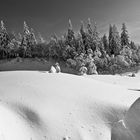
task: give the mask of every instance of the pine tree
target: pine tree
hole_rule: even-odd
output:
[[[110,56],[112,52],[112,46],[113,34],[113,28],[111,24],[110,23],[109,30],[109,34],[108,38],[109,42],[109,51],[108,52]]]
[[[118,55],[120,53],[121,47],[121,41],[118,30],[117,29],[116,25],[111,26],[110,24],[109,33],[109,45],[110,55],[115,54],[113,55]]]
[[[129,45],[129,37],[127,29],[125,23],[122,24],[122,28],[121,31],[122,29],[121,38],[121,44],[122,46]]]
[[[95,21],[93,31],[93,40],[94,46],[93,51],[96,50],[97,50],[101,51],[102,47],[101,42],[101,40],[99,36],[99,32],[97,30],[97,25]]]
[[[7,30],[6,29],[3,21],[1,21],[1,31],[7,32]]]
[[[110,53],[109,46],[106,34],[105,33],[102,39],[103,44],[104,48],[104,49],[108,55]]]
[[[78,54],[85,53],[85,47],[83,43],[82,36],[79,32],[76,38],[76,51]]]
[[[118,31],[116,25],[113,25],[113,48],[112,46],[114,54],[114,55],[118,55],[120,53],[121,47],[121,39]]]
[[[30,33],[29,28],[24,20],[23,31],[23,36],[22,40],[21,45],[22,46],[26,49],[28,46],[29,41],[29,37]]]
[[[93,32],[92,27],[91,20],[92,19],[88,18],[87,31],[89,35],[93,36]]]
[[[23,55],[24,57],[28,56],[26,57],[31,57],[32,53],[31,51],[34,46],[35,48],[35,46],[37,43],[35,35],[33,29],[30,30],[32,31],[30,31],[28,26],[26,22],[24,20],[23,33],[23,37],[21,43],[21,44]]]
[[[88,42],[89,46],[88,44],[89,48],[87,49],[91,49],[90,48],[94,51],[93,52],[98,49],[99,51],[100,49],[100,41],[99,34],[97,30],[97,26],[95,21],[93,28],[92,27],[91,21],[92,20],[88,19],[87,30],[87,38]]]
[[[138,49],[138,45],[137,47],[136,44],[132,41],[131,40],[130,45],[131,49],[136,50]]]
[[[1,25],[0,36],[0,52],[1,58],[5,58],[3,57],[7,56],[8,51],[7,48],[8,50],[7,46],[10,42],[10,38],[8,34],[3,21],[1,21]]]
[[[66,43],[65,41],[66,46],[65,51],[67,53],[65,53],[69,59],[69,57],[70,57],[74,58],[72,57],[75,57],[76,53],[76,41],[75,34],[73,30],[72,24],[70,19],[69,18],[69,23],[68,32],[66,38]]]
[[[30,45],[32,46],[37,44],[37,41],[33,28],[31,28],[30,35]]]
[[[96,47],[94,40],[94,36],[92,35],[94,35],[91,22],[90,18],[88,18],[87,29],[87,35],[86,33],[87,39],[87,46],[86,50],[91,49],[94,51],[95,51]]]
[[[84,34],[85,36],[85,32],[84,23],[82,20],[81,22],[80,32],[83,38]]]
[[[18,33],[16,39],[21,42],[22,41],[22,37],[21,33]]]
[[[45,43],[45,40],[39,32],[38,37],[38,43],[43,44],[41,43]]]
[[[72,47],[73,46],[73,42],[75,39],[75,37],[72,24],[70,19],[69,18],[69,23],[67,37],[67,44],[71,46]]]
[[[55,34],[51,36],[51,39],[49,43],[49,57],[51,57],[56,58],[57,54],[57,40],[58,40],[56,35]]]
[[[8,44],[10,40],[9,36],[6,29],[3,21],[1,21],[1,25],[0,38],[0,44],[2,47],[6,47]]]
[[[23,29],[24,33],[25,34],[30,34],[29,28],[25,20],[24,23],[24,27],[23,25],[24,31]]]
[[[95,42],[99,43],[100,39],[99,36],[99,32],[97,30],[97,25],[95,21],[93,31],[93,38]]]
[[[87,51],[89,47],[87,36],[87,34],[84,27],[84,23],[85,22],[81,21],[80,34],[81,34],[84,47],[84,50]]]

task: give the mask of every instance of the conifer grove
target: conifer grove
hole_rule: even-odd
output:
[[[119,33],[116,25],[109,25],[108,37],[105,33],[102,37],[98,31],[97,24],[89,19],[88,20],[86,25],[82,20],[78,33],[73,30],[72,20],[68,20],[68,29],[65,34],[58,38],[56,34],[52,35],[49,41],[47,41],[43,38],[41,34],[36,35],[33,29],[29,27],[25,21],[23,27],[23,32],[21,33],[8,32],[5,25],[3,21],[1,21],[0,34],[0,60],[6,59],[10,59],[18,57],[25,58],[36,58],[52,59],[58,62],[65,62],[66,66],[71,68],[77,71],[79,71],[83,66],[87,68],[87,74],[94,74],[96,70],[100,74],[112,73],[111,74],[122,72],[120,71],[131,68],[140,64],[140,49],[139,45],[137,45],[130,39],[128,31],[125,23],[122,24],[121,33]]]

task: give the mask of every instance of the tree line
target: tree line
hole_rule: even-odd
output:
[[[25,58],[35,58],[35,57],[47,59],[51,58],[57,61],[61,61],[65,62],[67,66],[74,69],[78,71],[83,67],[86,67],[88,71],[88,74],[93,74],[96,70],[100,73],[116,73],[140,64],[140,47],[130,40],[127,28],[124,22],[122,25],[121,32],[120,34],[115,24],[109,26],[109,31],[108,36],[105,34],[102,36],[99,34],[96,23],[92,23],[89,18],[86,25],[84,25],[84,22],[81,22],[80,28],[78,32],[74,32],[71,20],[69,20],[68,29],[66,33],[62,37],[58,38],[56,34],[52,35],[49,41],[46,41],[40,34],[37,40],[33,29],[28,26],[26,22],[24,22],[23,29],[23,33],[9,33],[6,28],[3,21],[1,21],[0,36],[0,59],[9,59],[18,57]]]

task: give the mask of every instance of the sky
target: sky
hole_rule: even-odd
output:
[[[78,31],[80,27],[81,20],[84,21],[86,27],[87,19],[89,18],[93,21],[97,23],[100,34],[108,33],[109,24],[116,24],[120,32],[122,22],[125,22],[130,35],[131,39],[137,43],[140,43],[140,0],[0,0],[0,20],[3,20],[5,24],[8,31],[23,32],[23,21],[26,21],[29,26],[35,30],[36,34],[41,33],[44,37],[48,39],[51,35],[55,33],[59,36],[63,35],[67,30],[68,24],[68,20],[71,19],[73,25],[74,31]]]

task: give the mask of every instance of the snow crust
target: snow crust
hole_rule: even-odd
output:
[[[129,85],[131,85],[129,80],[126,80],[126,77],[110,76],[99,76],[89,77],[85,76],[85,77],[59,73],[59,74],[54,73],[29,71],[14,71],[12,72],[1,72],[0,75],[0,140],[70,140],[126,140],[130,138],[130,135],[126,135],[121,137],[120,135],[127,133],[127,128],[129,128],[130,134],[134,135],[133,129],[135,133],[140,130],[129,126],[133,126],[133,122],[129,123],[128,124],[128,120],[132,120],[133,116],[127,114],[134,114],[128,111],[130,107],[140,96],[139,92],[128,90]],[[135,84],[138,84],[138,79],[136,78]],[[140,124],[139,118],[137,117],[138,124]],[[120,84],[114,84],[113,80]],[[133,137],[134,140],[138,140],[137,137]],[[136,87],[132,86],[129,88],[138,88]],[[122,79],[119,83],[118,79]],[[125,124],[127,127],[126,129]]]

